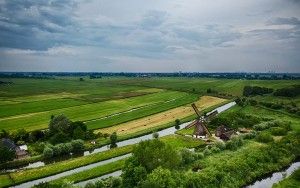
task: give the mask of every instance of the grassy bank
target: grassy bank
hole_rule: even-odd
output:
[[[274,185],[273,184],[273,188],[299,188],[300,186],[300,169],[299,169],[295,171],[292,175],[287,178],[286,178],[278,183]]]
[[[72,159],[55,163],[46,166],[33,169],[23,170],[25,171],[13,172],[8,174],[2,175],[0,175],[0,179],[2,179],[4,183],[1,182],[0,187],[6,186],[10,186],[33,180],[52,175],[69,170],[79,167],[94,163],[115,157],[129,153],[132,151],[133,147],[131,144],[130,146],[126,146],[109,150],[104,152],[88,155],[90,156],[85,156]]]
[[[191,177],[188,177],[188,182],[195,185],[199,186],[199,182],[206,187],[241,187],[251,183],[258,178],[275,171],[277,171],[290,164],[294,159],[300,155],[300,152],[298,148],[300,142],[299,135],[293,133],[273,143],[265,144],[249,141],[242,147],[236,151],[226,151],[214,154],[197,162],[192,165],[191,169],[200,168],[201,170],[195,173],[190,173]]]
[[[102,176],[109,173],[122,169],[124,165],[126,159],[123,159],[113,162],[100,166],[94,168],[81,172],[74,174],[71,175],[66,177],[60,178],[51,182],[51,184],[60,184],[65,181],[76,183],[90,179],[91,179]]]
[[[51,182],[56,183],[60,183],[64,181],[80,182],[83,181],[97,177],[116,171],[122,169],[125,159],[124,159],[104,165],[100,166],[87,170],[74,174],[64,177],[60,178]],[[200,146],[205,144],[202,140],[185,137],[177,135],[169,135],[159,138],[159,139],[175,148],[192,148]]]

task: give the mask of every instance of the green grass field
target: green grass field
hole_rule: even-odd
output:
[[[228,93],[234,95],[242,95],[242,91],[244,86],[248,85],[253,86],[261,86],[276,89],[298,84],[298,80],[251,80],[229,79],[223,79],[201,78],[141,78],[139,79],[110,80],[110,82],[115,82],[120,83],[125,85],[136,86],[144,86],[160,88],[191,92],[194,88],[196,93],[204,94],[208,88],[215,90],[221,93]]]
[[[234,95],[241,95],[242,89],[245,85],[255,85],[274,88],[275,89],[297,84],[297,81],[275,80],[276,81],[264,80],[248,80],[192,78],[137,78],[133,79],[118,77],[116,78],[104,78],[91,80],[87,78],[83,82],[76,78],[38,79],[2,79],[0,80],[13,82],[13,84],[7,85],[0,85],[0,129],[13,130],[24,128],[30,131],[34,130],[47,128],[51,115],[55,115],[63,113],[73,121],[87,121],[89,129],[94,129],[106,127],[132,120],[179,106],[192,102],[196,100],[197,95],[188,94],[182,92],[193,92],[199,95],[206,94],[206,89],[211,88],[221,93],[226,93]],[[139,107],[149,105],[145,108],[130,112],[117,117],[112,117],[104,119],[99,118]],[[278,100],[271,96],[266,99],[270,100]],[[162,103],[173,99],[177,99],[168,103]],[[291,99],[281,99],[288,102]],[[295,99],[298,104],[300,99]],[[175,90],[174,92],[165,90]],[[92,121],[94,118],[99,120]]]
[[[269,87],[275,89],[281,88],[297,84],[297,81],[275,80],[277,81],[263,80],[248,80],[192,78],[119,78],[107,78],[91,80],[86,77],[84,82],[76,78],[61,78],[45,80],[35,79],[1,79],[1,81],[10,81],[14,83],[10,85],[0,85],[0,129],[14,131],[20,128],[24,128],[29,131],[47,128],[51,115],[64,114],[73,121],[85,121],[89,129],[98,129],[112,126],[144,117],[194,102],[202,95],[207,95],[206,91],[209,87],[219,92],[229,94],[236,96],[240,96],[245,85]],[[82,166],[131,152],[134,146],[126,146],[105,152],[54,163],[43,167],[0,175],[0,187],[7,186],[24,182],[51,175]],[[300,131],[300,124],[299,117],[295,115],[258,106],[249,106],[243,107],[236,106],[221,115],[234,111],[237,111],[264,118],[285,120],[291,122],[293,130]],[[122,166],[122,161],[109,164],[63,178],[57,181],[64,179],[80,181],[102,175],[121,168]],[[186,147],[190,148],[199,146],[204,144],[204,142],[176,135],[159,138],[177,148]],[[267,95],[263,96],[256,96],[255,99],[259,101],[280,102],[288,103],[293,102],[299,105],[300,97],[290,98],[275,97],[272,95]],[[163,124],[156,127],[131,134],[124,135],[118,139],[126,139],[164,127],[170,127],[173,123]],[[228,151],[205,159],[208,164],[213,164],[219,160],[223,160],[225,155],[233,157],[234,153],[229,155]],[[250,149],[258,147],[257,143],[250,143]],[[245,152],[236,151],[235,154],[243,156]],[[182,130],[183,135],[191,130]],[[117,113],[123,113],[118,115],[110,116]],[[193,117],[189,115],[189,120]]]
[[[131,109],[146,106],[146,108],[139,109],[121,116],[115,116],[110,118],[94,121],[87,122],[88,128],[92,129],[110,126],[117,123],[120,123],[148,115],[192,102],[198,99],[196,95],[173,91],[160,91],[160,92],[134,97],[122,99],[115,99],[102,102],[91,103],[51,110],[32,113],[26,113],[18,115],[0,118],[0,129],[13,130],[20,128],[24,128],[28,130],[42,129],[47,128],[51,115],[64,114],[73,121],[87,121],[107,116],[116,113],[127,111]],[[42,101],[31,103],[34,107],[30,108],[36,110],[42,110],[44,105],[46,105],[45,110],[50,106],[47,106],[48,100],[42,100]],[[9,105],[2,105],[0,114],[5,114],[13,112],[19,112]],[[60,106],[65,102],[65,106],[69,106],[69,101],[58,102]],[[23,104],[13,104],[21,106]],[[23,110],[19,108],[15,108],[21,111]],[[30,105],[24,104],[28,107]],[[51,104],[55,106],[55,103]],[[166,102],[170,100],[173,101]]]

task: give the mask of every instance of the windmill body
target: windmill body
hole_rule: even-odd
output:
[[[206,125],[209,118],[212,117],[211,115],[206,117],[201,115],[198,109],[194,103],[193,102],[192,106],[197,116],[197,119],[190,124],[185,127],[186,129],[189,128],[194,127],[194,133],[193,133],[196,138],[201,137],[201,138],[206,137],[212,136]],[[215,116],[215,112],[211,114],[214,114]]]

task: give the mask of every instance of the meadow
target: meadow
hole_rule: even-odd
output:
[[[114,95],[111,96],[112,99],[101,102],[86,103],[82,101],[81,102],[76,99],[63,98],[53,99],[54,96],[61,97],[65,97],[66,93],[62,93],[62,96],[56,94],[53,96],[46,95],[46,99],[39,95],[30,97],[34,101],[22,102],[15,104],[4,104],[0,105],[1,113],[2,116],[6,116],[10,113],[10,116],[0,118],[1,128],[8,130],[15,130],[19,128],[24,128],[30,131],[38,129],[43,129],[47,128],[51,115],[55,115],[64,114],[69,117],[72,121],[88,121],[88,128],[92,129],[110,126],[119,123],[127,121],[155,113],[192,102],[197,99],[196,95],[173,91],[156,90],[154,89],[150,90],[147,88],[143,91],[140,87],[136,93],[143,93],[139,96],[132,96],[121,99],[114,99]],[[106,116],[134,109],[137,108],[141,108],[117,117],[103,118]],[[11,98],[11,100],[20,101],[27,100],[19,96],[18,99]],[[48,109],[53,107],[57,108],[53,110]],[[46,104],[51,103],[51,106]],[[55,101],[54,104],[50,102]]]
[[[241,96],[243,91],[243,87],[248,85],[251,86],[258,86],[271,88],[276,89],[298,84],[298,80],[252,80],[234,79],[230,79],[196,78],[141,78],[136,80],[130,79],[116,80],[112,79],[110,82],[122,84],[128,86],[143,86],[160,88],[174,90],[178,91],[193,92],[201,94],[206,94],[208,88],[212,88],[211,89],[220,93],[225,93],[230,94],[236,96]]]
[[[71,121],[83,121],[89,130],[94,130],[98,132],[111,134],[117,131],[118,141],[124,140],[146,134],[175,125],[174,120],[178,119],[182,122],[190,121],[195,118],[195,113],[189,104],[194,103],[203,112],[242,96],[244,86],[248,85],[266,87],[276,89],[298,84],[297,80],[257,80],[190,78],[144,78],[106,77],[99,79],[92,79],[84,78],[84,82],[74,77],[58,77],[54,79],[1,79],[1,81],[8,81],[14,84],[0,85],[0,128],[9,131],[14,131],[23,128],[29,131],[47,129],[51,115],[65,114]],[[216,178],[225,177],[219,181],[225,185],[240,186],[249,183],[260,176],[288,165],[299,154],[289,153],[280,153],[282,160],[274,159],[273,163],[267,162],[269,153],[265,149],[275,145],[267,143],[260,143],[254,140],[246,141],[242,148],[232,151],[228,150],[214,153],[204,158],[184,167],[180,173],[191,173],[195,167],[200,166],[204,173],[200,173],[192,176],[195,180],[207,181],[207,185],[217,185],[204,174],[206,173]],[[76,157],[37,168],[0,174],[0,187],[9,186],[52,175],[82,166],[94,163],[132,152],[134,145],[130,145],[87,156]],[[222,118],[234,113],[240,113],[255,117],[262,121],[279,120],[291,122],[292,132],[300,132],[300,125],[299,116],[282,110],[276,110],[268,108],[259,104],[255,105],[248,105],[242,106],[236,106],[218,116]],[[121,160],[91,169],[56,180],[57,184],[65,179],[76,182],[100,176],[122,168],[125,160]],[[176,135],[166,136],[159,139],[175,148],[192,148],[205,145],[203,141],[181,136],[192,133],[192,129],[183,129]],[[294,103],[299,106],[299,97],[277,97],[270,94],[259,96],[253,96],[251,99],[276,103]],[[93,147],[89,141],[85,141],[86,149],[110,143],[109,139],[103,137],[95,138],[97,144]],[[261,166],[253,167],[255,172],[248,174],[247,169],[254,162],[246,158],[251,155],[261,161]],[[276,142],[284,148],[280,136],[274,137]],[[228,183],[234,179],[240,179],[234,184]],[[243,167],[242,171],[238,174],[238,166]],[[41,155],[37,155],[36,160],[40,160]],[[214,92],[206,92],[209,88]],[[213,131],[215,127],[208,127]],[[246,174],[248,178],[242,179]],[[229,169],[219,173],[223,169]],[[238,175],[232,175],[234,171]],[[224,163],[219,161],[228,161]]]

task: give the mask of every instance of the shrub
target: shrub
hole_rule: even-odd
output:
[[[271,134],[275,136],[282,136],[287,134],[287,130],[281,127],[272,127],[271,130]]]
[[[62,132],[58,132],[58,133],[51,137],[49,141],[50,141],[50,143],[54,144],[63,143],[69,141],[70,139],[67,134],[66,134]]]
[[[252,139],[256,137],[257,133],[256,131],[252,131],[249,133],[243,134],[243,139]]]
[[[117,143],[116,145],[117,141],[117,133],[115,132],[111,134],[110,137],[111,145],[110,143],[110,148],[114,148],[117,147]]]
[[[253,126],[253,129],[257,131],[260,131],[265,130],[269,128],[270,128],[268,123],[266,122],[262,122],[264,123],[257,124]]]
[[[235,150],[239,147],[243,145],[243,140],[241,136],[234,136],[227,142],[226,143],[226,149],[233,150]]]
[[[264,132],[259,133],[256,137],[256,140],[259,142],[266,143],[274,141],[273,140],[273,138],[270,133]]]
[[[256,100],[252,99],[250,99],[249,102],[251,106],[256,106],[258,103]]]
[[[176,184],[174,177],[172,177],[172,175],[171,171],[167,169],[163,169],[162,167],[158,167],[151,173],[147,176],[147,178],[144,182],[143,181],[141,186],[142,188],[153,187],[157,187],[165,188],[169,187],[173,188],[177,187]]]
[[[53,149],[49,147],[45,147],[44,151],[43,152],[43,156],[48,159],[52,157],[53,157]]]
[[[84,144],[83,140],[77,139],[79,140],[72,140],[71,143],[73,150],[74,153],[81,152],[84,150]]]
[[[70,143],[63,143],[65,144],[61,144],[62,154],[70,154],[71,153],[73,148],[72,149],[72,144]]]
[[[15,150],[11,150],[5,146],[0,143],[0,163],[2,163],[13,160],[15,157]]]
[[[212,153],[210,149],[206,148],[205,148],[203,152],[203,155],[206,156],[213,154]]]
[[[188,164],[196,160],[197,158],[197,157],[194,152],[191,151],[185,148],[181,150],[180,151],[181,157],[182,159],[182,163],[185,164],[183,165]]]
[[[224,142],[218,141],[215,143],[215,146],[221,150],[227,149],[226,148],[226,146]]]
[[[196,158],[199,159],[203,159],[204,158],[204,154],[201,152],[197,153],[194,154],[196,154]]]
[[[152,137],[156,139],[159,137],[159,133],[156,132],[152,134]]]
[[[211,148],[211,152],[213,153],[217,153],[221,151],[218,147],[214,146]]]
[[[53,154],[53,156],[57,156],[61,155],[62,151],[61,145],[60,144],[58,145],[52,146]],[[51,149],[51,146],[50,147]]]

